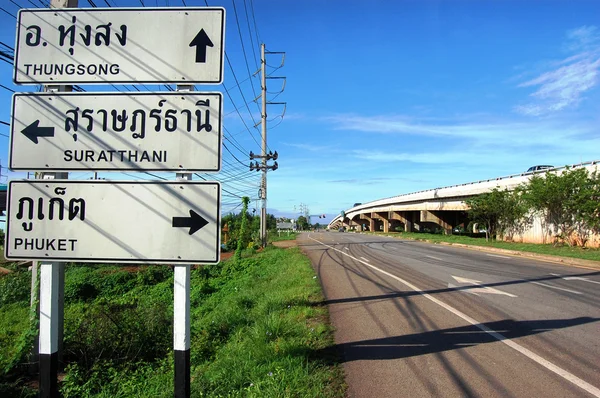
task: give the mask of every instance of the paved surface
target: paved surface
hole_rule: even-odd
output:
[[[323,286],[332,322],[336,330],[336,346],[342,353],[350,397],[596,397],[600,397],[600,271],[570,267],[530,259],[376,236],[332,232],[303,234],[298,239],[298,244],[311,259]]]

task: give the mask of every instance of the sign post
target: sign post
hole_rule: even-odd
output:
[[[41,262],[40,393],[42,397],[58,397],[57,374],[63,320],[61,316],[62,261],[167,264],[174,264],[174,297],[175,397],[190,397],[190,263],[217,263],[220,258],[220,183],[191,182],[192,172],[217,172],[221,170],[222,120],[222,94],[218,92],[192,92],[193,84],[221,84],[223,79],[225,9],[218,7],[76,9],[78,0],[51,0],[51,9],[23,9],[19,11],[13,77],[15,84],[51,84],[47,93],[16,93],[13,98],[9,153],[11,170],[42,171],[47,179],[9,182],[5,255],[7,259],[45,259]],[[177,171],[178,181],[154,182],[68,181],[66,171],[121,171]],[[108,84],[179,84],[177,92],[113,93],[68,93],[71,84]]]

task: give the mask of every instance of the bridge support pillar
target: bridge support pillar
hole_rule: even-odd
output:
[[[393,220],[397,220],[403,223],[405,232],[413,232],[413,224],[412,219],[409,219],[410,213],[407,214],[407,212],[401,211],[390,211],[389,214],[389,219]]]
[[[367,230],[366,226],[368,226],[370,231],[374,231],[374,221],[369,214],[361,214],[360,217],[361,217],[360,221],[361,225],[361,230],[363,231]]]
[[[438,225],[444,229],[446,234],[452,234],[452,225],[445,220],[446,217],[442,216],[441,211],[435,211],[422,210],[420,213],[420,222],[430,222],[434,223]]]
[[[382,222],[383,232],[388,234],[389,230],[389,212],[377,212],[371,214],[371,218],[374,219],[381,220]]]
[[[411,211],[410,214],[411,224],[410,228],[408,232],[412,232],[421,231],[420,216],[418,211]]]

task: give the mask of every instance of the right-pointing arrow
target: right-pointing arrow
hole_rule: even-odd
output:
[[[54,137],[54,127],[39,127],[40,120],[36,120],[24,129],[21,132],[30,140],[36,144],[38,144],[38,137]]]
[[[193,210],[189,210],[190,217],[172,217],[172,227],[189,227],[189,235],[193,234],[208,224],[208,221],[198,214]]]

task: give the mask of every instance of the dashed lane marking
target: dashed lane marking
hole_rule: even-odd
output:
[[[494,331],[483,324],[442,301],[422,291],[418,287],[399,277],[354,257],[349,254],[342,251],[313,238],[308,234],[309,239],[313,240],[331,249],[362,263],[368,267],[389,277],[396,280],[433,302],[486,333],[487,333],[502,343],[513,349],[580,388],[588,392],[594,396],[600,398],[600,389],[581,379],[517,343],[509,339],[503,335]]]

